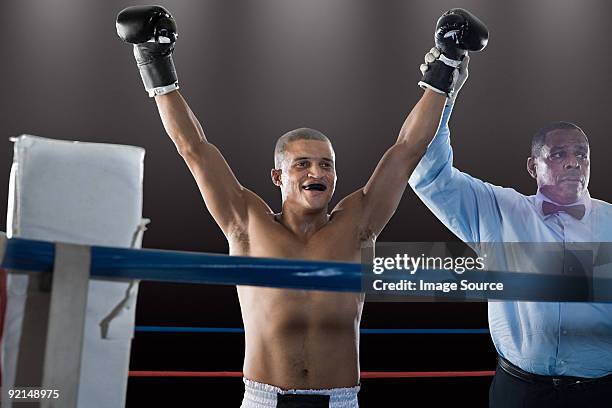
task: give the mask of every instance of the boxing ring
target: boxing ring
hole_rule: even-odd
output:
[[[2,313],[2,406],[11,407],[14,401],[7,399],[6,391],[14,387],[31,386],[61,390],[61,401],[51,399],[38,401],[40,407],[92,407],[116,407],[125,405],[126,384],[129,377],[239,377],[243,374],[237,371],[209,372],[128,371],[131,341],[135,333],[146,331],[159,333],[178,332],[242,334],[243,328],[218,328],[134,327],[136,296],[139,280],[230,285],[272,286],[285,288],[360,292],[362,285],[361,264],[270,259],[138,249],[148,220],[142,217],[143,149],[129,146],[63,141],[25,135],[13,139],[15,151],[9,186],[7,234],[0,234],[0,302]],[[363,378],[492,375],[488,372],[362,372]],[[361,329],[364,335],[395,334],[419,334],[413,329],[401,330]],[[442,334],[449,332],[428,329],[422,332]],[[486,336],[487,330],[476,330]]]
[[[289,260],[161,250],[138,249],[148,220],[142,218],[142,165],[144,150],[135,147],[59,141],[27,136],[16,139],[16,156],[11,175],[7,234],[0,233],[0,307],[9,311],[3,325],[3,406],[13,406],[6,398],[7,389],[25,384],[60,391],[62,400],[44,399],[37,402],[39,407],[92,407],[124,406],[127,378],[146,377],[216,378],[243,377],[240,371],[205,371],[129,370],[130,345],[134,333],[190,333],[242,335],[242,327],[185,327],[167,326],[134,326],[137,283],[143,281],[217,285],[240,285],[343,292],[364,292],[364,270],[369,270],[367,263]],[[461,371],[361,371],[361,379],[487,377],[494,375],[492,370]],[[363,336],[394,335],[469,335],[488,336],[488,330],[479,328],[366,328],[359,330]],[[536,286],[551,286],[547,277],[531,277],[523,282],[513,273],[513,279],[520,286],[530,282]],[[612,278],[599,282],[608,302],[612,301]],[[488,300],[482,294],[471,300]],[[612,266],[612,256],[603,260]],[[25,382],[24,371],[30,375]]]
[[[62,407],[77,407],[78,377],[87,304],[86,285],[88,280],[131,281],[135,279],[147,281],[223,285],[243,285],[305,290],[321,290],[343,292],[363,292],[363,265],[358,263],[290,260],[220,255],[216,254],[144,249],[136,249],[70,244],[13,238],[8,240],[3,232],[0,236],[0,267],[8,270],[13,274],[48,274],[51,279],[51,297],[42,388],[61,390]],[[360,378],[369,379],[402,378],[483,377],[494,376],[494,370],[475,371],[363,371]],[[415,328],[375,329],[361,328],[361,335],[396,334],[412,335],[427,334],[449,335],[474,334],[488,335],[488,329],[449,329],[437,328],[421,329]],[[156,371],[129,371],[129,377],[202,377],[213,378],[242,377],[242,371]],[[239,327],[205,327],[135,326],[135,332],[162,333],[208,333],[241,334],[245,331]],[[41,402],[41,407],[56,407],[51,400]]]
[[[265,286],[290,289],[321,290],[360,292],[362,283],[362,264],[353,263],[305,261],[229,256],[225,255],[141,249],[131,249],[59,243],[14,238],[8,240],[3,232],[0,236],[0,267],[14,274],[51,274],[51,300],[46,341],[42,388],[61,390],[62,407],[76,407],[79,388],[78,378],[87,305],[86,284],[88,280],[141,280],[206,284]],[[435,371],[429,372],[361,372],[362,378],[467,377],[492,376],[493,371]],[[487,329],[361,329],[363,335],[389,334],[488,334]],[[130,371],[129,377],[243,377],[241,372],[224,371],[208,372]],[[135,331],[158,332],[243,333],[241,328],[141,327]],[[58,406],[51,400],[42,400],[40,407]]]

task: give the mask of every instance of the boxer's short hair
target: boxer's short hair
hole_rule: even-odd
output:
[[[276,143],[274,151],[274,161],[276,170],[280,168],[284,159],[284,154],[289,143],[299,140],[312,140],[323,141],[331,144],[330,140],[321,132],[317,130],[309,128],[299,128],[290,131],[279,137]]]

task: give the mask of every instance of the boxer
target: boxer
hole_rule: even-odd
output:
[[[276,143],[274,168],[271,172],[271,181],[280,189],[283,209],[277,214],[254,192],[240,184],[219,150],[209,141],[196,117],[178,90],[178,81],[172,56],[177,38],[175,21],[168,11],[158,6],[139,6],[126,8],[117,17],[117,32],[126,43],[131,43],[145,88],[155,100],[165,129],[196,180],[207,208],[229,241],[230,255],[360,262],[362,246],[373,247],[376,239],[397,208],[411,173],[428,144],[421,142],[433,138],[447,97],[428,88],[406,119],[395,143],[385,153],[365,186],[341,200],[330,213],[328,207],[336,186],[335,152],[329,139],[317,130],[305,128],[295,129],[281,136]],[[359,327],[364,298],[363,293],[341,293],[241,286],[237,288],[242,313],[246,343],[244,366],[245,393],[242,407],[306,406],[311,407],[356,407],[359,387]],[[472,35],[470,24],[458,29],[461,35]],[[466,22],[473,18],[468,14],[448,16]],[[458,91],[460,80],[446,85]],[[447,72],[453,77],[455,67]]]

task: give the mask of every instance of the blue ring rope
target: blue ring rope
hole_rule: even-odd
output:
[[[361,292],[362,266],[358,263],[295,260],[222,255],[218,254],[142,249],[133,249],[91,246],[91,277],[185,283],[268,286],[293,289],[326,290],[345,292]],[[51,242],[29,240],[13,238],[6,241],[6,251],[0,267],[10,269],[38,272],[52,272],[56,245]]]
[[[370,269],[358,263],[265,258],[173,251],[91,246],[91,256],[90,275],[94,278],[189,283],[257,286],[313,290],[323,290],[343,292],[364,292],[363,285],[369,287],[367,280],[372,278],[365,271]],[[485,301],[489,299],[541,301],[586,301],[581,295],[575,296],[569,283],[583,284],[580,277],[526,273],[486,271],[486,273],[471,276],[483,282],[494,280],[504,282],[504,291],[479,291],[459,293],[459,298],[454,299],[455,294],[451,293],[450,299],[456,301],[462,298]],[[55,243],[13,238],[6,240],[5,254],[0,263],[0,267],[14,270],[46,272],[52,272],[55,253]],[[593,277],[593,287],[597,287],[596,302],[612,302],[612,279],[608,276],[597,279],[597,286]],[[449,279],[456,281],[460,278],[451,272],[442,270],[427,270],[428,279],[441,283]],[[401,275],[394,275],[395,279],[407,278],[412,275]],[[428,295],[437,297],[437,292]],[[612,265],[608,259],[606,265]]]

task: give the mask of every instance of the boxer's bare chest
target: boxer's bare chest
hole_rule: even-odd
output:
[[[272,213],[250,219],[248,228],[243,231],[239,231],[230,238],[230,254],[247,256],[315,260],[326,260],[356,262],[361,262],[361,249],[364,244],[374,244],[375,237],[372,233],[360,227],[358,223],[342,217],[331,218],[327,223],[317,230],[308,234],[296,234],[277,221]]]

